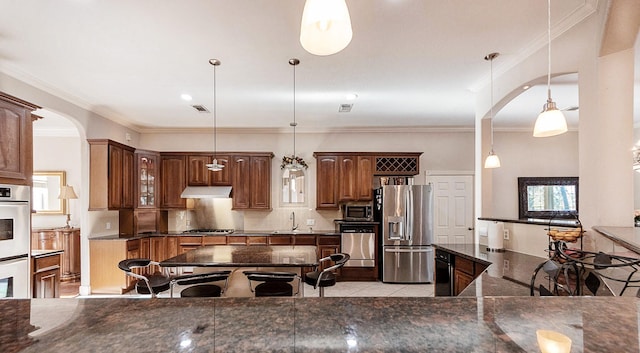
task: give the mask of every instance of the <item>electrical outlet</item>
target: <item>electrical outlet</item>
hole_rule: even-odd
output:
[[[314,226],[315,224],[315,219],[307,219],[306,221],[306,225],[309,226]]]
[[[111,222],[106,222],[105,224],[105,228],[106,230],[110,230],[111,228]]]
[[[186,220],[186,226],[190,226],[191,225],[191,221],[190,220]]]
[[[510,238],[510,234],[508,229],[504,229],[503,232],[503,236],[504,240],[509,240]]]
[[[504,270],[508,271],[509,270],[509,266],[510,266],[509,260],[504,260],[504,262],[503,266]]]

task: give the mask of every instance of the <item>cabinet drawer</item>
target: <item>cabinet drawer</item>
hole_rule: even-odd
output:
[[[232,245],[245,245],[247,242],[247,236],[227,236],[227,244]]]
[[[293,240],[291,236],[273,235],[268,237],[268,243],[271,245],[289,245],[293,244]]]
[[[202,237],[200,236],[181,236],[179,242],[180,245],[193,245],[198,246],[202,245]]]
[[[139,250],[138,249],[140,248],[140,240],[130,240],[128,241],[127,242],[127,251]]]
[[[248,236],[246,242],[247,240],[247,245],[267,245],[267,236]]]
[[[316,245],[316,236],[312,235],[297,235],[293,237],[293,243],[296,245]]]
[[[340,236],[318,236],[318,245],[340,245]]]
[[[35,259],[35,267],[33,271],[35,273],[39,272],[43,270],[49,270],[53,268],[59,268],[60,266],[60,255],[52,255],[54,256],[50,256],[38,258]]]
[[[474,262],[468,259],[456,256],[455,259],[455,269],[462,272],[466,273],[470,275],[474,275]]]
[[[212,235],[214,236],[207,236],[203,237],[203,245],[223,245],[227,244],[227,241],[226,236],[218,236]]]

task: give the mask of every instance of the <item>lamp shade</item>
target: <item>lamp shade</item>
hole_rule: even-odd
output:
[[[76,199],[78,198],[72,186],[62,186],[60,189],[60,193],[58,197],[58,199]]]
[[[543,112],[539,114],[535,123],[533,135],[535,137],[548,137],[558,135],[568,131],[566,120],[562,112],[556,108],[555,103],[548,101],[544,106]]]
[[[501,166],[499,158],[492,150],[489,155],[487,157],[485,161],[484,168],[498,168]]]
[[[344,49],[350,42],[352,38],[352,31],[350,17],[345,0],[306,0],[301,21],[300,42],[303,48],[310,53],[315,55],[324,56],[334,54]]]
[[[560,333],[554,331],[548,330],[537,330],[536,332],[538,345],[542,353],[569,353],[571,350],[571,346],[572,342],[570,338]]]

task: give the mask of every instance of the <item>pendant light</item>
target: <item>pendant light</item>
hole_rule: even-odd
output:
[[[490,71],[491,83],[490,87],[491,93],[490,121],[490,128],[491,148],[490,152],[485,161],[484,168],[498,168],[501,166],[499,158],[494,152],[493,146],[494,142],[493,135],[493,121],[494,117],[493,112],[493,108],[494,104],[493,99],[493,61],[500,53],[495,52],[491,53],[484,57],[484,59],[490,61],[490,65],[491,69]]]
[[[292,158],[288,159],[288,163],[285,165],[285,169],[292,171],[297,171],[301,170],[303,166],[299,163],[298,158],[296,154],[296,129],[297,125],[296,116],[296,77],[295,73],[296,71],[296,67],[300,62],[300,60],[296,58],[289,59],[289,63],[293,68],[293,122],[290,123],[290,125],[293,129],[293,151]]]
[[[213,160],[211,164],[206,164],[207,168],[211,171],[221,171],[224,167],[224,165],[218,164],[217,155],[217,107],[216,96],[217,92],[216,85],[216,67],[221,64],[220,60],[216,59],[210,59],[209,62],[213,67],[213,131],[214,129],[213,135],[214,149]]]
[[[538,116],[534,126],[533,137],[546,137],[558,135],[567,132],[567,125],[566,120],[562,112],[556,108],[556,103],[552,101],[550,85],[551,75],[551,0],[548,0],[548,64],[547,89],[548,97],[547,101],[543,106],[543,111]]]
[[[303,48],[310,53],[315,55],[324,56],[334,54],[344,49],[350,42],[352,38],[352,31],[350,17],[348,9],[345,0],[306,0],[301,21],[300,42]]]

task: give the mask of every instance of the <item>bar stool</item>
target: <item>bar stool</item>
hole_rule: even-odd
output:
[[[170,283],[171,297],[173,297],[173,289],[175,285],[193,285],[180,291],[180,297],[220,297],[226,290],[231,271],[220,271],[205,273],[194,274],[177,276],[172,278]],[[215,282],[217,281],[224,281],[224,286],[222,287],[208,282]]]
[[[321,259],[319,261],[320,264],[329,261],[333,261],[334,265],[326,268],[322,271],[318,270],[311,272],[305,273],[304,278],[305,283],[312,285],[314,289],[319,287],[319,296],[324,298],[324,288],[335,285],[336,283],[336,276],[334,271],[344,266],[344,265],[349,259],[351,255],[344,253],[337,253]]]
[[[288,296],[294,296],[292,283],[298,277],[298,289],[295,294],[299,294],[301,282],[299,277],[296,273],[290,272],[278,272],[256,271],[242,271],[248,279],[251,292],[254,292],[256,297]],[[252,285],[252,281],[264,282],[259,284],[254,289]]]
[[[118,267],[125,272],[126,275],[133,277],[137,280],[135,284],[136,292],[140,294],[151,294],[152,297],[156,297],[158,293],[170,289],[171,285],[171,280],[168,276],[160,275],[162,274],[143,275],[133,272],[133,269],[142,268],[148,268],[152,265],[159,265],[159,263],[145,258],[136,258],[132,259],[127,259],[119,262]]]

